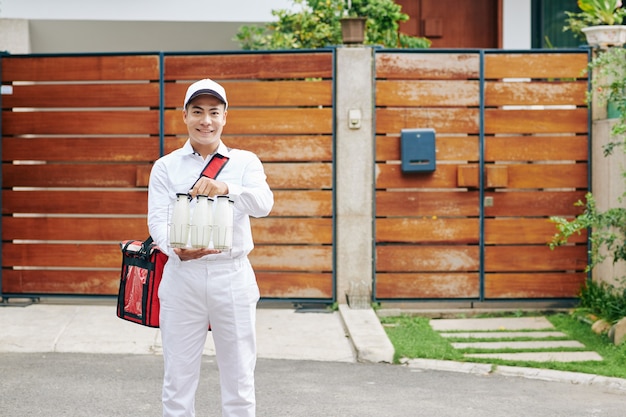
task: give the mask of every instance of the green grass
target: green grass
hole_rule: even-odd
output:
[[[598,335],[593,332],[588,324],[581,321],[570,315],[563,313],[545,316],[553,324],[556,330],[565,333],[573,340],[577,340],[586,346],[586,350],[593,350],[602,356],[603,361],[573,362],[567,363],[553,362],[506,361],[495,359],[463,358],[463,353],[471,351],[462,351],[453,348],[450,340],[441,336],[430,327],[428,318],[416,316],[382,317],[381,321],[395,349],[395,361],[399,362],[402,358],[416,358],[446,360],[538,368],[594,374],[611,377],[626,378],[626,342],[617,347],[610,341],[606,335]],[[534,349],[531,351],[554,351],[554,349]],[[492,341],[512,340],[508,339],[488,339]],[[566,350],[570,351],[581,350],[571,348]],[[478,351],[472,348],[472,352]]]

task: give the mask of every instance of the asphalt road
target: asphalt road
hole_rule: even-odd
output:
[[[626,413],[626,394],[603,387],[544,381],[498,375],[483,375],[415,369],[400,365],[265,359],[259,359],[257,369],[257,417],[461,417],[544,417],[623,417]],[[161,415],[160,400],[162,357],[158,355],[47,353],[1,353],[0,358],[0,415],[9,417],[32,416],[58,417],[63,416],[92,417],[155,417]],[[212,356],[205,356],[196,407],[197,416],[220,416],[216,365]]]

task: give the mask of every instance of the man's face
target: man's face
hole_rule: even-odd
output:
[[[191,143],[194,148],[204,149],[213,147],[218,145],[224,125],[226,124],[227,111],[225,111],[225,105],[220,100],[213,96],[205,94],[199,96],[190,102],[187,107],[183,112],[183,119],[188,128],[188,132]]]

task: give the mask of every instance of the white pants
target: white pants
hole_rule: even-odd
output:
[[[198,260],[183,262],[176,258],[167,261],[159,291],[161,308],[160,317],[164,362],[163,398],[163,417],[195,417],[195,395],[199,380],[202,354],[210,323],[215,345],[217,364],[219,369],[223,417],[255,417],[255,404],[254,372],[256,363],[256,306],[259,299],[259,292],[254,273],[246,257],[227,261],[210,261]]]

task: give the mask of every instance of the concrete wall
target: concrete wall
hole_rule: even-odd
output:
[[[621,207],[626,209],[626,201],[622,201],[622,197],[626,191],[626,181],[623,175],[626,165],[626,152],[617,147],[611,156],[604,156],[603,147],[611,141],[619,140],[610,136],[611,127],[616,123],[616,119],[606,119],[606,113],[605,106],[597,105],[598,110],[594,112],[594,117],[602,117],[593,121],[593,136],[591,165],[592,163],[592,191],[599,211],[605,211],[610,208]],[[625,284],[620,280],[626,276],[626,263],[622,261],[614,264],[612,257],[594,268],[593,273],[594,280],[603,281],[614,285]]]
[[[239,43],[233,40],[240,26],[254,24],[247,22],[202,22],[96,21],[66,20],[24,20],[0,19],[0,48],[13,54],[32,53],[73,53],[118,52],[191,51],[209,51],[240,50]]]
[[[16,54],[26,54],[31,53],[29,27],[28,21],[23,19],[0,19],[0,51],[7,51]]]
[[[224,3],[218,8],[212,7],[204,0],[189,0],[182,8],[178,2],[168,1],[153,2],[146,8],[148,0],[129,2],[125,0],[111,0],[104,2],[88,2],[77,0],[56,0],[53,8],[48,7],[49,0],[3,0],[0,12],[0,50],[6,50],[14,54],[31,53],[143,52],[164,51],[219,51],[240,49],[238,43],[232,40],[240,27],[245,24],[261,24],[275,19],[271,14],[272,10],[287,9],[292,6],[292,0],[235,0]],[[503,49],[531,49],[531,0],[503,0]]]

